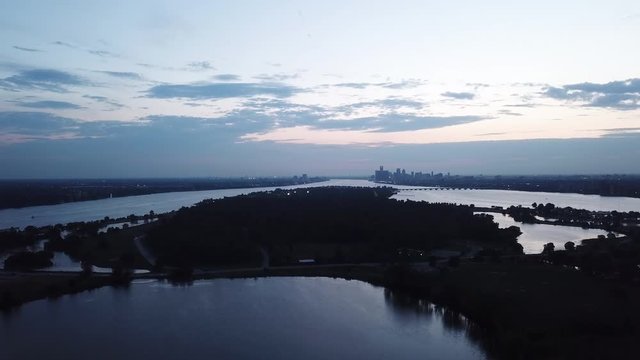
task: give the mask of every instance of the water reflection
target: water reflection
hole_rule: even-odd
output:
[[[387,305],[393,308],[393,312],[400,320],[404,320],[418,316],[423,316],[432,320],[441,321],[444,329],[456,334],[467,332],[470,326],[476,326],[461,314],[445,307],[434,304],[420,297],[401,291],[385,288],[384,293],[385,301]]]
[[[405,291],[394,290],[386,288],[384,290],[384,296],[386,305],[393,309],[393,313],[397,320],[404,322],[415,319],[419,317],[442,324],[442,328],[449,336],[456,337],[462,337],[479,347],[485,352],[485,356],[489,357],[494,350],[494,343],[492,338],[486,330],[457,311],[432,303],[418,296],[413,295]]]
[[[384,288],[384,296],[386,304],[394,308],[394,314],[401,316],[408,314],[412,315],[419,314],[424,314],[429,316],[433,314],[435,305],[420,298],[410,295],[410,294],[392,290],[388,288]]]

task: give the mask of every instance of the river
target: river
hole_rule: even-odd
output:
[[[275,190],[275,187],[260,188],[230,189],[154,194],[50,205],[0,210],[0,229],[12,227],[25,227],[29,225],[39,226],[80,221],[89,221],[102,219],[107,216],[114,218],[124,217],[131,214],[142,215],[150,212],[161,213],[172,211],[185,206],[190,206],[205,199],[211,198],[215,199],[261,191]],[[594,195],[493,190],[428,190],[412,191],[418,187],[392,186],[402,190],[392,198],[403,200],[472,204],[483,207],[498,206],[507,207],[511,205],[530,206],[533,202],[542,203],[550,202],[561,207],[569,206],[580,209],[610,211],[640,211],[640,199],[624,197],[605,197]],[[348,186],[375,187],[380,185],[364,180],[347,180],[336,179],[318,183],[280,187],[284,189],[291,189],[324,186]]]
[[[133,284],[127,289],[109,287],[52,300],[41,300],[26,304],[14,313],[0,314],[0,359],[42,359],[43,354],[53,359],[297,359],[487,359],[465,319],[443,311],[426,302],[413,299],[363,282],[338,279],[285,277],[272,278],[196,281],[192,286],[178,287],[155,281]]]

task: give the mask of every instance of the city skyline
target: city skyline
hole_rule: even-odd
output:
[[[73,1],[56,4],[27,1],[0,5],[0,156],[1,178],[275,176],[302,173],[325,175],[366,175],[381,163],[393,163],[404,168],[444,170],[459,174],[573,174],[640,173],[640,80],[637,68],[640,50],[633,45],[640,28],[640,4],[632,1],[594,2],[566,1],[516,5],[506,1],[446,3],[411,1],[394,3],[370,1],[308,3],[300,1],[282,1],[271,4],[256,2],[123,2],[104,4]]]

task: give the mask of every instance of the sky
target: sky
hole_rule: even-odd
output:
[[[620,1],[301,1],[16,1],[0,0],[0,178],[224,177],[228,176],[369,175],[380,165],[412,171],[450,172],[454,174],[567,174],[640,173],[640,1]]]

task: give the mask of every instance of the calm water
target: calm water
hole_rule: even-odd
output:
[[[518,242],[523,246],[525,253],[541,253],[545,244],[550,242],[554,243],[555,249],[564,249],[564,244],[569,241],[574,242],[578,246],[582,239],[595,238],[599,235],[606,235],[607,231],[596,229],[585,229],[578,227],[564,226],[541,224],[526,224],[517,222],[509,216],[496,213],[489,213],[494,217],[494,221],[502,228],[513,226],[517,226],[521,229],[522,233],[518,238]]]
[[[393,198],[420,201],[465,204],[472,204],[482,207],[501,206],[505,208],[513,205],[530,207],[532,203],[552,203],[560,207],[570,207],[595,211],[640,211],[640,198],[620,197],[605,197],[597,195],[588,195],[564,193],[531,192],[502,190],[429,190],[425,191],[402,191]]]
[[[177,287],[157,282],[135,283],[128,289],[105,288],[52,300],[42,300],[27,304],[13,313],[0,315],[0,359],[104,359],[398,359],[486,359],[479,346],[471,340],[464,319],[453,320],[427,303],[412,301],[386,290],[362,282],[323,278],[265,278],[249,279],[197,281],[193,286]]]
[[[69,222],[98,220],[108,216],[114,218],[126,216],[131,214],[142,215],[152,210],[156,213],[167,212],[191,205],[208,198],[214,199],[260,191],[272,190],[276,188],[232,189],[168,193],[126,197],[52,205],[0,210],[0,229],[12,227],[39,226]],[[495,190],[429,190],[425,191],[402,191],[393,197],[397,199],[434,202],[444,202],[462,204],[471,204],[488,207],[493,205],[507,207],[511,205],[529,206],[534,202],[551,202],[557,205],[592,210],[601,210],[636,211],[640,210],[640,199],[621,197],[604,197],[593,195],[547,193]],[[325,182],[280,188],[289,189],[323,186],[355,186],[374,187],[380,185],[364,180],[330,180]],[[402,190],[416,187],[393,186]]]

